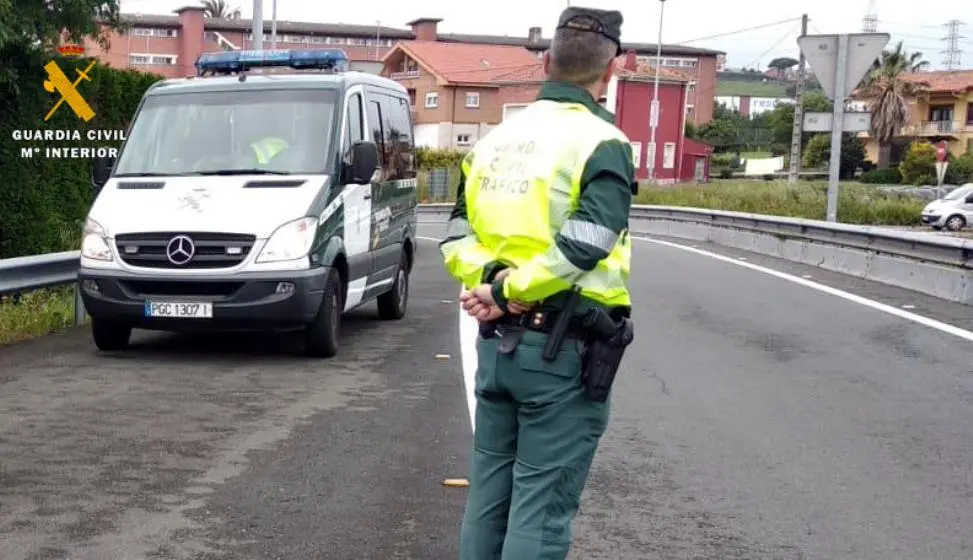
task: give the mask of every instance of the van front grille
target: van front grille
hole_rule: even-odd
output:
[[[154,232],[117,235],[115,241],[116,247],[123,262],[132,266],[168,269],[209,269],[230,268],[243,262],[249,254],[257,237],[253,235],[219,233],[179,232]]]

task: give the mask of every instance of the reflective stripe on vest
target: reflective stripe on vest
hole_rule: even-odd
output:
[[[269,137],[271,138],[265,138],[251,144],[251,148],[254,150],[258,163],[264,165],[268,163],[281,152],[288,147],[288,143],[284,140],[279,138]]]
[[[586,163],[600,143],[609,140],[630,141],[621,131],[591,113],[582,105],[541,100],[535,102],[480,140],[464,160],[465,194],[469,211],[469,226],[484,247],[489,248],[491,260],[500,260],[519,268],[542,254],[541,264],[517,290],[525,301],[533,301],[529,287],[538,281],[557,284],[560,289],[569,289],[573,283],[580,287],[584,296],[608,306],[631,304],[626,283],[630,274],[631,242],[626,231],[621,237],[601,226],[567,218],[577,209],[581,190],[581,180]],[[557,234],[604,249],[610,255],[586,272],[572,265],[554,243]]]

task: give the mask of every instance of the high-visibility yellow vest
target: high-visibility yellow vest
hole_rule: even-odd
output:
[[[290,145],[283,139],[274,137],[267,137],[251,144],[251,147],[255,153],[257,160],[260,165],[265,165]]]
[[[451,223],[452,236],[467,227],[472,234],[444,248],[447,269],[469,288],[479,282],[482,267],[493,261],[500,261],[519,269],[504,282],[505,297],[527,303],[539,301],[556,286],[559,291],[579,286],[583,296],[607,306],[629,306],[630,299],[627,283],[630,272],[631,242],[627,230],[620,235],[596,224],[568,218],[577,209],[581,191],[581,181],[587,160],[602,142],[609,140],[630,141],[619,129],[593,114],[581,104],[538,100],[481,139],[463,161],[468,223]],[[581,270],[568,261],[555,244],[556,233],[604,248],[609,255],[590,271]],[[449,258],[461,251],[466,251],[461,258]]]

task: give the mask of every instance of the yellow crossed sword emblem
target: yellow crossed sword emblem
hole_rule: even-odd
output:
[[[44,82],[44,89],[50,93],[59,92],[62,97],[54,106],[45,117],[44,122],[48,121],[62,104],[66,101],[77,116],[86,122],[91,120],[95,114],[90,106],[79,93],[76,86],[83,80],[91,81],[88,73],[96,63],[92,61],[84,71],[76,70],[80,76],[72,83],[54,61],[50,61],[44,68],[50,79]]]

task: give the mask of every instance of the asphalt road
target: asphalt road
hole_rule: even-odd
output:
[[[460,364],[455,301],[456,286],[443,274],[433,244],[425,242],[413,280],[409,316],[399,323],[379,323],[370,305],[350,319],[341,356],[326,363],[302,358],[286,337],[190,337],[144,334],[136,348],[114,358],[94,352],[84,329],[0,349],[0,560],[224,559],[455,560],[456,538],[465,490],[442,487],[442,478],[466,476],[470,428]],[[973,553],[973,343],[786,280],[672,247],[639,241],[633,258],[638,337],[617,383],[612,422],[593,469],[575,528],[573,560],[726,559],[967,559]],[[973,309],[855,279],[736,251],[719,251],[966,328],[973,328]],[[443,229],[425,225],[423,234],[436,237]]]

